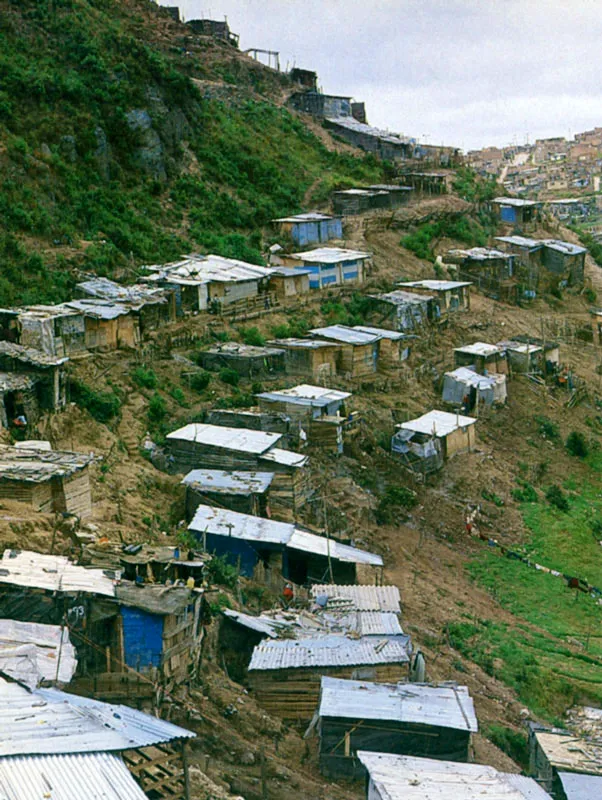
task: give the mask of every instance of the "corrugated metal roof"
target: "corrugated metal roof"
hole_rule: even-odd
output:
[[[255,646],[248,671],[345,666],[356,666],[392,663],[408,663],[411,650],[409,636],[348,638],[339,634],[298,640],[267,640]]]
[[[4,355],[22,363],[41,368],[59,366],[69,361],[69,357],[60,357],[52,356],[33,348],[10,342],[0,341],[0,355]]]
[[[495,237],[497,242],[499,241],[519,247],[531,249],[540,249],[543,245],[543,241],[517,235],[507,236]]]
[[[433,291],[446,291],[464,287],[471,286],[472,282],[445,280],[418,280],[420,281],[402,282],[397,283],[398,286],[410,288],[424,288]]]
[[[192,732],[126,706],[111,704],[50,689],[38,689],[30,691],[19,685],[0,678],[0,757],[19,755],[75,753],[121,751],[196,736]]]
[[[487,765],[469,764],[363,751],[358,751],[357,756],[368,771],[371,783],[382,800],[551,800],[550,796],[532,779],[501,773]]]
[[[28,482],[42,482],[56,478],[68,477],[85,468],[93,461],[93,456],[89,454],[51,450],[44,448],[37,449],[34,447],[22,448],[0,445],[0,480],[12,480]]]
[[[282,438],[282,434],[239,428],[224,427],[215,425],[196,423],[191,423],[167,435],[166,439],[202,443],[200,444],[236,451],[257,454],[263,454],[271,448]]]
[[[595,798],[602,798],[602,777],[600,776],[581,774],[566,772],[559,772],[558,774],[567,800],[595,800]]]
[[[303,384],[292,388],[266,392],[256,395],[258,398],[304,405],[308,405],[312,407],[323,407],[335,402],[342,402],[346,399],[351,397],[351,393],[312,385]]]
[[[330,339],[347,344],[358,345],[365,345],[374,343],[380,340],[381,336],[365,332],[349,327],[342,325],[333,325],[319,328],[311,329],[310,333],[316,336]]]
[[[72,300],[65,304],[70,308],[72,308],[80,312],[85,316],[93,317],[98,319],[111,320],[130,314],[132,309],[125,305],[101,299],[90,298],[88,299],[80,299]]]
[[[167,299],[161,289],[140,285],[124,286],[106,278],[100,277],[93,278],[76,284],[77,288],[90,296],[113,301],[126,303],[130,305],[140,307],[146,304],[166,303]]]
[[[383,561],[380,556],[351,546],[342,544],[336,541],[301,530],[295,529],[293,534],[288,543],[288,547],[305,552],[310,552],[315,554],[333,558],[340,561],[352,563],[362,563],[377,566],[383,566]]]
[[[375,335],[383,339],[388,339],[394,341],[398,341],[407,338],[406,334],[391,330],[376,327],[362,326],[355,325],[353,330]]]
[[[401,613],[399,589],[395,586],[351,585],[322,584],[312,586],[310,590],[313,599],[322,596],[328,597],[328,602],[326,608],[336,608],[344,604],[346,608],[358,611],[378,611],[396,613]]]
[[[347,618],[350,620],[351,628],[357,630],[360,636],[374,636],[389,635],[394,636],[404,634],[396,614],[385,612],[364,611],[362,612],[354,612],[350,615],[339,615],[339,621],[343,621]],[[352,620],[356,620],[354,624]]]
[[[562,253],[566,255],[574,255],[586,253],[587,249],[583,247],[566,241],[549,239],[544,241],[545,246],[551,249]]]
[[[91,569],[74,565],[65,556],[45,555],[28,551],[18,551],[6,549],[0,562],[0,583],[48,590],[52,591],[85,593],[115,597],[115,582],[100,569]]]
[[[321,680],[321,692],[319,714],[324,717],[342,717],[352,719],[386,720],[421,724],[472,732],[478,732],[478,725],[473,702],[467,687],[450,684],[431,685],[407,683],[389,684],[338,679],[324,676]]]
[[[246,262],[215,255],[206,255],[192,254],[183,257],[180,261],[169,264],[159,265],[148,265],[146,269],[160,273],[157,277],[162,277],[169,282],[180,282],[185,281],[191,284],[214,282],[236,282],[255,281],[271,276],[271,269]]]
[[[433,410],[413,420],[408,421],[396,426],[397,428],[439,437],[445,437],[457,430],[476,423],[477,419],[466,416],[435,410]]]
[[[297,223],[321,221],[326,221],[334,219],[336,217],[318,212],[306,212],[287,217],[279,218],[272,220],[272,222],[286,222]]]
[[[466,367],[459,367],[452,371],[445,373],[445,376],[450,377],[457,381],[476,388],[485,389],[493,387],[500,382],[505,382],[505,375],[482,375]]]
[[[199,505],[192,521],[187,529],[195,533],[201,533],[206,532],[217,535],[250,541],[264,542],[284,545],[288,543],[294,533],[294,524],[274,521],[267,519],[224,509],[219,509],[204,505]]]
[[[284,466],[296,468],[302,468],[308,463],[309,457],[295,452],[286,450],[279,448],[271,448],[268,452],[261,455],[261,460],[265,462],[272,462]]]
[[[517,207],[528,207],[539,206],[543,204],[541,202],[522,199],[513,198],[505,197],[495,197],[492,202],[498,204]]]
[[[377,295],[368,295],[372,298],[395,305],[399,305],[401,306],[409,304],[425,305],[429,301],[434,300],[434,296],[424,294],[420,295],[409,292],[399,290]]]
[[[309,268],[306,268],[298,266],[296,267],[290,267],[278,266],[272,268],[272,273],[274,276],[291,277],[297,277],[301,275],[311,275],[313,271]]]
[[[333,348],[337,346],[333,341],[323,341],[315,339],[299,339],[289,338],[287,339],[275,340],[268,343],[271,344],[276,344],[284,348],[299,349],[318,349],[327,347],[329,348]]]
[[[514,352],[526,354],[531,354],[541,352],[542,348],[537,345],[518,341],[508,340],[497,344],[502,348]]]
[[[247,495],[252,494],[262,494],[267,492],[274,478],[274,473],[249,471],[237,471],[229,472],[221,470],[195,469],[188,473],[183,479],[181,483],[199,491],[204,492]]]
[[[482,356],[486,357],[497,354],[503,354],[503,348],[496,345],[480,342],[475,343],[456,348],[454,348],[454,352],[464,353],[472,355]]]
[[[508,260],[512,258],[513,256],[496,249],[481,247],[476,247],[468,249],[450,249],[447,254],[456,257],[466,257],[472,260],[480,261],[484,261],[492,259],[503,259]]]
[[[345,117],[327,118],[329,122],[357,133],[372,137],[391,144],[400,145],[406,145],[415,143],[416,139],[411,138],[363,123],[350,116],[343,116]]]
[[[9,619],[0,619],[0,671],[32,689],[36,688],[42,680],[50,682],[69,683],[75,672],[77,665],[75,649],[70,641],[68,628],[55,625],[17,621]]]
[[[230,609],[223,609],[222,612],[226,617],[243,626],[249,629],[267,636],[271,638],[277,638],[282,626],[270,618],[262,616],[254,616]]]
[[[317,248],[303,252],[291,254],[290,258],[298,259],[304,262],[317,263],[338,263],[346,261],[353,261],[371,258],[373,254],[363,251],[359,251],[341,248],[327,247]]]
[[[75,755],[27,756],[0,759],[0,790],[3,800],[37,800],[41,798],[48,800],[147,800],[147,796],[135,781],[121,757],[108,753],[91,753]]]

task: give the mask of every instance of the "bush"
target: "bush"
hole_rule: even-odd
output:
[[[149,420],[154,423],[159,423],[163,420],[167,413],[167,408],[165,400],[157,393],[155,393],[149,402],[148,413]]]
[[[215,407],[223,409],[248,408],[255,405],[255,399],[253,395],[246,393],[236,392],[230,397],[223,397],[218,399],[215,403]]]
[[[206,566],[206,575],[209,582],[210,583],[223,585],[234,590],[237,584],[239,575],[238,569],[234,566],[230,564],[225,556],[216,556],[214,555]],[[202,537],[199,541],[202,542]]]
[[[521,479],[517,479],[517,482],[521,488],[512,490],[512,496],[515,501],[532,503],[538,501],[538,496],[534,487],[528,482]]]
[[[534,418],[538,426],[540,435],[544,438],[553,441],[558,441],[560,438],[560,432],[559,427],[555,422],[544,416],[539,415]]]
[[[184,393],[180,387],[172,387],[169,392],[170,396],[182,407],[187,407],[187,404]]]
[[[491,724],[485,730],[485,734],[490,741],[526,770],[529,765],[529,759],[528,738],[526,734],[498,724]]]
[[[595,303],[597,299],[597,295],[596,291],[589,287],[584,290],[583,294],[586,300],[590,303]]]
[[[132,380],[141,388],[156,389],[158,384],[158,380],[155,372],[151,369],[147,369],[141,366],[132,371],[131,376]]]
[[[568,499],[559,485],[551,485],[546,492],[546,498],[549,503],[558,509],[563,512],[568,512],[569,508]]]
[[[85,384],[77,381],[71,381],[70,388],[71,399],[80,407],[88,411],[94,419],[101,423],[105,424],[119,414],[121,406],[121,400],[117,394],[113,392],[98,392],[92,389]]]
[[[391,524],[400,519],[404,519],[408,516],[405,512],[415,506],[417,502],[417,497],[414,491],[405,487],[389,487],[380,500],[375,512],[375,516],[379,525]]]
[[[571,455],[581,458],[585,458],[589,452],[589,447],[584,435],[577,431],[573,431],[568,435],[566,442],[566,448]]]
[[[265,345],[265,337],[262,335],[257,327],[251,327],[249,328],[240,328],[239,333],[244,344],[251,346],[256,346],[261,347]]]
[[[195,391],[200,393],[204,391],[208,386],[211,380],[211,374],[206,371],[193,374],[190,379],[190,387]]]
[[[221,369],[219,373],[219,377],[222,382],[226,384],[234,387],[238,385],[240,377],[238,372],[234,369],[225,367]]]

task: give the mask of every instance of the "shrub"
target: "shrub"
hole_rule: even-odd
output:
[[[375,516],[378,524],[391,524],[400,518],[404,520],[408,516],[405,512],[415,506],[417,502],[417,497],[414,491],[405,487],[389,487],[385,492],[378,505],[375,511]]]
[[[239,382],[240,377],[238,372],[234,369],[225,367],[220,370],[219,375],[220,380],[224,383],[231,386],[237,386]]]
[[[526,734],[498,724],[491,724],[485,730],[485,734],[489,740],[509,756],[524,769],[527,769],[529,765],[529,759],[528,738]]]
[[[214,555],[205,567],[208,581],[211,583],[223,585],[234,590],[237,584],[239,575],[238,569],[234,566],[230,564],[225,556],[216,556]]]
[[[544,438],[553,441],[558,441],[560,438],[560,433],[559,426],[554,422],[545,416],[539,415],[534,418],[536,423],[538,424],[539,433]]]
[[[187,407],[185,396],[181,388],[179,387],[173,387],[169,392],[170,396],[182,407]]]
[[[153,370],[140,366],[131,372],[131,379],[141,388],[156,389],[158,382],[157,376]]]
[[[595,303],[597,299],[597,295],[596,291],[589,287],[584,290],[583,294],[586,300],[590,303]]]
[[[193,390],[200,393],[204,391],[210,383],[211,379],[211,375],[208,371],[204,371],[193,374],[190,379],[190,385]]]
[[[554,484],[549,487],[546,493],[546,498],[549,503],[558,509],[563,512],[568,512],[569,508],[568,499],[560,486]]]
[[[163,420],[167,413],[167,408],[165,400],[157,393],[155,393],[149,402],[148,413],[149,420],[154,423],[159,423]]]
[[[219,398],[215,403],[215,407],[224,409],[247,408],[251,407],[256,403],[253,394],[243,393],[237,391],[230,397]]]
[[[105,424],[118,415],[121,407],[121,401],[118,395],[112,391],[108,392],[98,392],[92,389],[85,384],[78,381],[71,381],[70,388],[71,398],[79,407],[88,411],[94,419],[101,423]]]
[[[571,455],[581,458],[585,458],[589,452],[589,447],[584,435],[577,431],[572,431],[567,438],[566,443],[566,448]]]
[[[534,487],[528,482],[521,479],[517,479],[517,482],[521,488],[512,490],[512,496],[515,501],[520,502],[528,502],[530,503],[538,501],[538,496]]]
[[[262,335],[257,327],[252,327],[248,328],[241,328],[239,331],[242,341],[247,345],[261,347],[265,345],[265,337]]]

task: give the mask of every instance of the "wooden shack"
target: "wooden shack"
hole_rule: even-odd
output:
[[[468,762],[471,734],[479,731],[473,703],[467,687],[450,683],[440,684],[398,683],[394,684],[340,679],[322,676],[318,711],[319,761],[321,774],[333,779],[365,778],[365,769],[357,757],[357,751],[368,751],[425,757],[460,762]]]
[[[475,432],[475,418],[439,411],[431,411],[418,418],[397,425],[392,441],[392,452],[400,457],[409,469],[420,472],[429,473],[441,468],[445,459],[461,452],[468,452],[474,448],[476,439]]]
[[[378,370],[380,335],[365,332],[342,325],[331,325],[329,326],[310,330],[311,335],[321,340],[330,340],[336,342],[340,347],[338,355],[337,369],[338,373],[352,380],[363,379],[373,377]]]
[[[85,323],[83,315],[76,309],[70,307],[66,304],[54,306],[35,305],[1,313],[4,320],[3,328],[8,334],[8,341],[41,351],[47,355],[61,358],[86,351]],[[15,316],[12,322],[8,319],[11,314]]]
[[[409,358],[411,350],[410,343],[415,337],[410,336],[401,332],[377,327],[360,325],[354,326],[354,330],[380,337],[379,342],[378,366],[384,368],[389,368],[397,366],[401,363]]]
[[[282,434],[282,438],[278,444],[284,448],[298,443],[295,426],[291,426],[291,420],[283,414],[269,413],[261,411],[257,408],[249,409],[213,409],[208,412],[206,420],[208,424],[224,427],[239,428]]]
[[[534,781],[519,774],[498,772],[495,768],[481,764],[469,764],[385,753],[378,753],[359,750],[357,756],[367,772],[366,796],[371,800],[390,800],[394,798],[401,800],[474,800],[478,798],[494,800],[551,800],[550,796]]]
[[[471,344],[454,349],[454,362],[456,367],[469,367],[479,374],[484,375],[489,373],[508,374],[508,363],[506,351],[502,346],[481,342]]]
[[[272,267],[272,272],[268,283],[269,291],[272,292],[279,301],[284,301],[305,296],[310,293],[310,270],[297,269],[281,266]]]
[[[176,316],[175,291],[139,284],[128,286],[124,286],[106,278],[94,277],[75,285],[76,297],[82,299],[93,298],[125,306],[138,318],[138,326],[142,337],[149,331],[158,329],[174,321]]]
[[[402,290],[435,296],[438,300],[440,318],[445,318],[449,314],[457,311],[470,309],[470,292],[471,282],[464,281],[438,280],[434,279],[408,282],[401,282],[397,284]]]
[[[93,460],[92,455],[62,451],[55,451],[44,449],[0,446],[0,498],[16,500],[27,504],[37,511],[48,513],[69,513],[83,519],[92,514],[92,503],[88,469]]]
[[[388,321],[394,330],[404,332],[411,332],[419,330],[429,323],[438,321],[440,315],[438,300],[432,295],[425,295],[396,290],[392,292],[369,296],[373,302],[376,311],[380,316],[382,322]]]
[[[602,709],[590,707],[576,707],[568,711],[567,724],[565,728],[548,727],[534,723],[529,723],[529,772],[545,790],[555,797],[564,800],[591,800],[602,796]]]
[[[497,300],[513,303],[518,301],[518,290],[516,272],[514,263],[516,256],[493,248],[476,247],[466,250],[452,249],[445,255],[445,263],[456,265],[457,269],[457,274],[460,279],[472,282],[479,290]]]
[[[86,349],[106,351],[121,349],[134,349],[140,344],[141,338],[140,325],[138,316],[127,306],[109,301],[92,298],[71,301],[66,305],[82,314],[85,324],[85,337]]]
[[[199,504],[188,529],[198,540],[204,550],[225,557],[232,563],[238,565],[243,575],[281,587],[286,579],[298,585],[322,583],[332,568],[336,580],[346,583],[354,583],[360,580],[375,582],[378,576],[376,572],[382,568],[382,557],[297,528],[292,523],[277,521]]]
[[[285,366],[286,374],[302,377],[319,382],[326,381],[337,374],[337,362],[341,346],[332,341],[288,338],[267,342],[285,350]]]
[[[341,239],[343,235],[342,220],[341,216],[334,216],[317,212],[308,212],[272,220],[272,223],[276,226],[279,233],[287,237],[298,246],[304,246],[326,242],[331,239]]]
[[[264,517],[269,516],[269,491],[274,478],[274,472],[251,472],[198,469],[190,471],[181,482],[186,488],[186,518],[190,523],[199,504],[208,504],[240,512]]]
[[[285,353],[283,349],[272,347],[254,346],[233,342],[217,343],[198,354],[202,366],[209,370],[219,370],[225,367],[233,369],[241,376],[251,378],[268,376],[285,370]]]
[[[521,228],[527,228],[533,226],[540,218],[543,203],[541,202],[516,198],[504,197],[496,197],[492,202],[493,209],[501,222]]]
[[[408,676],[411,647],[409,637],[405,635],[384,637],[378,636],[368,636],[353,638],[342,635],[324,635],[305,639],[267,639],[255,647],[248,671],[249,685],[258,703],[269,713],[291,722],[308,722],[314,714],[318,705],[322,676],[391,683],[406,680]]]
[[[40,351],[10,342],[0,341],[0,371],[12,380],[22,377],[27,383],[26,388],[28,400],[24,404],[26,419],[34,422],[42,411],[52,411],[62,409],[66,403],[66,380],[64,364],[68,361],[67,357],[50,356]],[[19,398],[10,392],[20,391],[7,386],[4,390],[0,408],[2,424],[8,425],[15,416],[14,412],[19,408]]]

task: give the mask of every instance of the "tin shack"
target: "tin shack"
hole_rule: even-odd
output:
[[[379,366],[384,368],[397,366],[402,362],[408,359],[411,351],[410,342],[415,337],[409,336],[401,332],[382,328],[360,325],[355,325],[354,330],[380,337],[378,361]]]
[[[551,800],[550,796],[533,780],[519,774],[498,772],[495,768],[480,764],[469,764],[409,756],[358,751],[357,757],[368,773],[367,800],[474,800],[478,798],[496,800]]]
[[[282,256],[283,265],[295,268],[310,269],[310,289],[320,289],[337,285],[359,284],[364,282],[369,263],[372,257],[371,253],[335,247],[323,247],[308,251],[300,252]]]
[[[454,356],[455,366],[460,367],[469,367],[476,372],[482,375],[490,373],[508,374],[508,364],[506,352],[504,348],[497,345],[481,342],[470,344],[454,349]]]
[[[391,683],[407,679],[408,675],[411,649],[410,637],[406,635],[353,637],[342,635],[323,635],[302,639],[266,639],[255,647],[248,671],[249,685],[258,702],[267,712],[291,721],[310,721],[318,706],[322,676]]]
[[[66,403],[66,380],[64,364],[69,360],[65,357],[49,356],[41,351],[6,341],[0,341],[0,379],[4,386],[0,400],[0,421],[6,428],[18,414],[19,408],[23,407],[24,414],[28,422],[34,423],[43,411],[54,411],[63,408]],[[21,386],[16,385],[22,380]]]
[[[458,367],[454,371],[444,373],[442,396],[444,402],[457,406],[464,405],[464,411],[471,411],[481,403],[488,406],[505,403],[507,398],[507,380],[506,375],[491,373],[484,375],[478,373],[467,367]]]
[[[176,317],[175,292],[142,284],[124,286],[106,278],[93,277],[76,285],[76,296],[81,299],[93,298],[123,305],[127,307],[137,317],[140,333],[143,337],[147,332],[158,329],[174,321]]]
[[[225,367],[233,369],[241,376],[251,378],[271,375],[285,370],[285,353],[284,349],[267,346],[254,346],[233,342],[218,343],[199,353],[199,358],[202,366],[209,370],[219,370]]]
[[[281,522],[199,504],[188,530],[201,542],[203,550],[226,556],[232,564],[239,563],[242,575],[266,581],[276,586],[281,585],[287,580],[299,585],[316,582],[323,583],[331,568],[336,580],[348,583],[375,583],[376,572],[382,567],[382,557],[297,528],[291,523]]]
[[[181,482],[186,488],[186,519],[190,522],[200,504],[214,505],[238,512],[264,517],[269,516],[269,491],[275,475],[271,472],[209,470],[211,469],[195,469],[188,473]]]
[[[470,292],[471,282],[463,281],[439,280],[434,279],[409,282],[401,282],[397,284],[402,290],[437,296],[441,318],[445,318],[447,314],[462,310],[470,310]]]
[[[310,291],[310,279],[311,271],[308,269],[286,267],[282,266],[272,266],[272,271],[268,283],[268,291],[274,295],[278,301],[282,301],[299,298],[308,295]]]
[[[115,302],[91,297],[78,300],[73,300],[66,304],[70,308],[78,312],[83,316],[85,325],[85,336],[86,350],[98,350],[135,349],[141,342],[140,322],[138,317],[128,306]]]
[[[331,239],[341,239],[343,235],[342,218],[318,212],[309,212],[276,219],[272,221],[277,228],[280,234],[289,237],[296,246],[303,246],[327,242]]]
[[[418,330],[428,323],[436,321],[440,316],[438,300],[432,295],[421,295],[405,291],[396,290],[391,292],[377,295],[369,295],[373,302],[376,310],[382,317],[382,321],[388,321],[395,331],[410,332]]]
[[[1,336],[5,340],[41,351],[47,355],[57,357],[66,357],[86,350],[84,317],[81,313],[65,304],[53,306],[38,305],[9,310],[0,310]]]
[[[543,203],[537,201],[506,197],[496,197],[492,202],[493,209],[501,222],[520,228],[526,228],[535,224],[540,218]]]
[[[427,474],[441,468],[445,460],[458,453],[470,451],[475,446],[475,418],[439,411],[431,411],[419,417],[396,426],[397,431],[392,439],[392,452],[400,458],[407,468],[420,473]]]
[[[365,778],[365,769],[357,757],[357,751],[366,751],[425,757],[449,761],[468,762],[471,734],[479,731],[473,703],[467,687],[448,683],[433,685],[413,683],[378,683],[341,679],[322,676],[318,712],[319,760],[321,773],[330,778]]]
[[[496,299],[514,304],[518,298],[518,290],[514,263],[516,255],[492,248],[476,247],[467,250],[450,249],[445,258],[446,264],[453,264],[457,266],[457,274],[460,279],[471,281],[480,291]]]
[[[342,325],[331,325],[325,327],[315,328],[309,331],[312,336],[321,340],[330,340],[336,342],[340,347],[338,355],[337,372],[350,380],[368,378],[375,375],[378,371],[380,335],[366,332]]]

